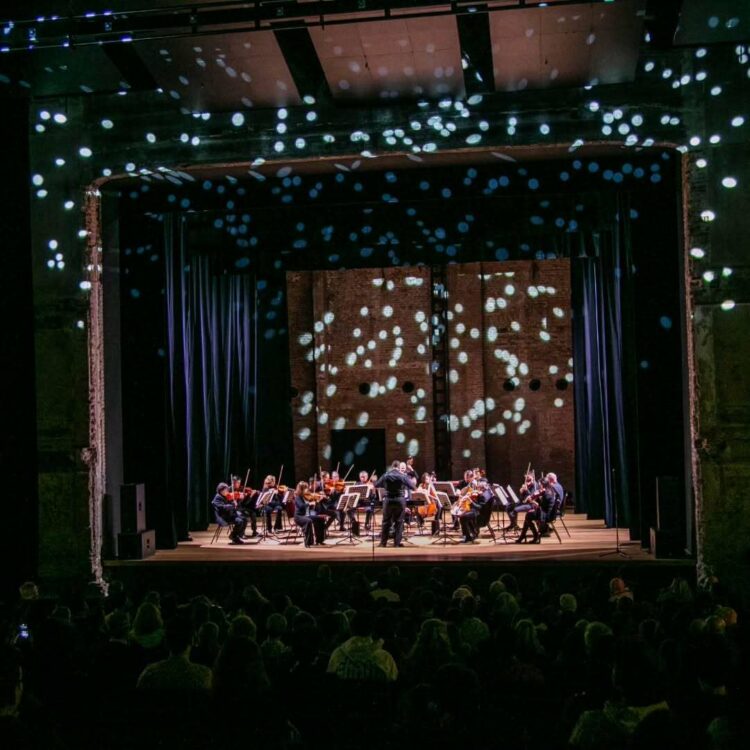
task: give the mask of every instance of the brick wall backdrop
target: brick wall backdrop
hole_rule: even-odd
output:
[[[450,418],[453,474],[458,477],[467,467],[486,466],[491,479],[517,485],[529,461],[538,470],[557,471],[563,482],[573,486],[574,456],[569,262],[559,261],[456,264],[447,267]],[[431,293],[430,270],[424,267],[291,273],[287,276],[289,311],[292,399],[296,476],[312,475],[319,463],[328,466],[332,429],[385,428],[387,457],[414,454],[419,471],[434,467],[434,446],[430,333]],[[569,386],[563,391],[555,386],[559,380]],[[413,390],[403,391],[406,382],[413,384]],[[539,389],[529,387],[537,379]]]

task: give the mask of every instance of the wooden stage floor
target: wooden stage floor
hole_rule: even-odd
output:
[[[516,544],[511,536],[506,543],[496,530],[498,544],[493,543],[486,530],[482,530],[480,540],[473,544],[433,544],[435,537],[412,533],[403,548],[381,548],[369,537],[362,537],[363,543],[353,545],[343,542],[347,537],[335,531],[323,545],[305,549],[300,534],[296,544],[281,544],[271,538],[258,543],[254,539],[243,545],[231,545],[224,531],[218,542],[210,543],[216,526],[212,526],[206,531],[192,532],[192,541],[181,543],[173,550],[157,550],[152,557],[135,561],[107,561],[106,565],[115,567],[124,565],[219,564],[249,563],[258,564],[285,562],[295,564],[328,562],[356,564],[410,562],[424,563],[507,562],[547,562],[558,561],[600,563],[656,562],[654,556],[642,548],[640,542],[629,542],[627,529],[620,529],[620,547],[626,556],[616,555],[616,530],[606,528],[601,520],[588,520],[585,515],[568,513],[564,519],[571,536],[569,538],[559,520],[557,526],[562,542],[554,536],[543,538],[541,544]]]

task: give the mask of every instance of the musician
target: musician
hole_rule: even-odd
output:
[[[431,532],[433,536],[439,533],[439,523],[442,516],[442,508],[438,500],[433,484],[435,480],[433,474],[426,472],[421,475],[417,489],[424,491],[427,495],[428,501],[424,508],[417,508],[417,522],[421,529],[426,518],[432,518]]]
[[[230,544],[244,544],[243,538],[247,522],[243,513],[238,508],[235,502],[228,497],[230,490],[229,484],[223,483],[217,484],[216,493],[211,503],[216,515],[227,523],[231,525],[230,540]]]
[[[530,529],[532,536],[532,543],[540,543],[542,534],[548,527],[548,522],[555,506],[557,495],[547,477],[543,477],[538,483],[539,488],[534,494],[527,496],[527,501],[532,507],[526,514],[525,520],[519,537],[515,542],[520,543],[525,542],[527,533]]]
[[[546,486],[549,490],[549,497],[547,500],[550,506],[540,524],[540,534],[543,536],[550,536],[549,522],[554,520],[561,512],[563,506],[565,494],[564,488],[559,482],[556,474],[550,471],[545,478],[545,482]]]
[[[250,520],[251,530],[251,537],[257,537],[257,514],[255,509],[255,505],[258,495],[258,491],[248,487],[243,487],[241,478],[237,476],[233,476],[230,498],[234,500],[238,508],[243,514],[246,520]]]
[[[310,547],[314,544],[321,545],[324,543],[325,530],[325,521],[323,517],[318,515],[315,509],[315,505],[310,503],[306,496],[312,494],[307,491],[309,486],[307,482],[301,482],[296,485],[294,496],[294,521],[303,530],[305,542],[305,547]]]
[[[369,531],[378,501],[378,495],[375,489],[374,482],[377,478],[375,474],[371,476],[365,471],[360,471],[358,477],[358,484],[363,485],[367,485],[368,489],[368,493],[362,504],[366,507],[365,518],[365,531]]]
[[[279,490],[276,485],[276,477],[273,475],[267,475],[260,491],[260,496],[269,491],[273,493],[270,498],[260,510],[265,517],[266,533],[272,533],[272,516],[274,511],[276,511],[276,519],[273,528],[277,531],[282,530],[282,514],[284,511],[283,499],[284,493]]]
[[[325,527],[326,531],[338,517],[335,509],[338,501],[338,495],[333,492],[333,488],[338,480],[338,472],[321,472],[321,477],[316,486],[315,492],[320,492],[326,494],[326,499],[318,503],[317,511],[319,515],[326,517]]]
[[[407,501],[408,492],[416,488],[416,481],[407,474],[407,463],[394,460],[390,470],[377,480],[375,486],[385,488],[386,494],[383,506],[383,518],[382,522],[380,546],[386,547],[391,526],[395,526],[394,546],[402,547],[403,524]]]
[[[464,537],[461,543],[473,543],[479,534],[477,523],[480,508],[486,502],[475,478],[475,473],[471,471],[472,478],[469,484],[463,488],[456,503],[458,508],[454,513],[459,522],[461,531]]]
[[[533,504],[528,500],[539,492],[540,486],[536,480],[533,472],[527,472],[524,478],[524,482],[521,486],[518,494],[520,502],[514,506],[509,506],[507,510],[510,523],[505,529],[505,531],[518,530],[519,528],[517,520],[519,512],[528,512],[534,509]]]

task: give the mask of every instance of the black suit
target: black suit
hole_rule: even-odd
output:
[[[237,507],[234,502],[228,501],[225,497],[220,494],[216,494],[211,503],[217,516],[227,524],[233,524],[232,531],[230,537],[233,540],[241,539],[245,532],[246,525],[247,521],[244,515]]]
[[[386,546],[391,527],[395,524],[395,546],[400,546],[403,532],[404,515],[409,491],[417,488],[415,479],[393,468],[377,480],[376,487],[385,488],[386,492],[383,507],[381,537],[380,546]]]

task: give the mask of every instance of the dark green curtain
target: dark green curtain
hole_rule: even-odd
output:
[[[630,527],[632,536],[637,536],[639,508],[637,394],[633,312],[633,267],[627,208],[627,196],[620,196],[615,220],[610,228],[577,234],[577,247],[572,247],[571,267],[572,279],[576,428],[576,510],[588,513],[588,517],[604,519],[608,526]]]

